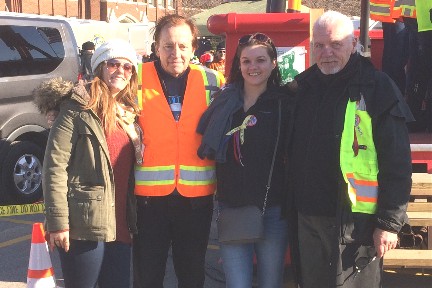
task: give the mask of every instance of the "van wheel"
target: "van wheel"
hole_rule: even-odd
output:
[[[3,186],[2,190],[4,198],[8,199],[14,203],[21,204],[33,203],[41,199],[42,195],[42,165],[44,153],[41,147],[29,141],[16,141],[11,144],[8,152],[4,159],[1,176]]]

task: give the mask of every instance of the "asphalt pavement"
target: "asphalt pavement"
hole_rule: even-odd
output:
[[[0,288],[22,288],[26,287],[27,272],[31,243],[32,224],[36,222],[43,222],[43,214],[35,214],[33,215],[25,215],[4,217],[0,217]],[[400,269],[398,270],[386,270],[384,275],[383,288],[432,288],[432,269],[427,270],[415,269]],[[209,243],[206,258],[206,273],[205,288],[221,288],[225,287],[225,281],[219,254],[219,246],[217,240],[217,234],[215,220],[212,224]],[[172,262],[172,257],[170,253],[164,284],[164,288],[177,288],[177,283]],[[55,251],[51,253],[52,264],[54,269],[58,287],[64,288],[58,253]],[[292,277],[288,266],[286,271],[284,288],[294,288]]]

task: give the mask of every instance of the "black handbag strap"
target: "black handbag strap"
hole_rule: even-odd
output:
[[[272,161],[270,168],[268,180],[266,187],[266,192],[262,211],[262,215],[264,215],[266,207],[269,190],[270,190],[272,177],[274,165],[278,148],[279,138],[280,138],[281,118],[281,101],[279,98],[278,105],[278,127],[277,134],[273,156]]]

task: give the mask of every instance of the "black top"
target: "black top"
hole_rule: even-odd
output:
[[[287,211],[294,206],[303,214],[315,216],[336,216],[340,221],[342,236],[348,242],[360,235],[365,235],[371,238],[371,234],[359,228],[372,229],[378,227],[384,230],[398,232],[405,220],[405,213],[411,185],[411,165],[409,139],[405,122],[412,120],[412,116],[398,88],[386,74],[376,70],[367,58],[354,54],[342,71],[330,76],[323,75],[315,64],[295,78],[298,84],[296,110],[293,131],[288,151],[287,187],[288,191]],[[374,144],[376,148],[379,172],[377,177],[379,186],[378,209],[375,215],[352,213],[347,195],[347,187],[342,175],[339,162],[340,140],[343,129],[347,101],[359,101],[363,95],[367,111],[371,117]]]
[[[84,80],[91,80],[93,79],[93,75],[91,65],[91,60],[93,53],[92,51],[83,50],[81,53],[80,58],[81,64],[80,71]]]
[[[279,117],[278,111],[279,99],[281,99],[282,116],[281,125],[281,132],[271,185],[268,197],[267,206],[281,205],[284,191],[283,187],[285,162],[284,151],[285,135],[291,112],[291,97],[281,94],[280,90],[272,89],[265,92],[260,96],[255,104],[245,113],[242,107],[234,113],[231,125],[231,129],[240,125],[248,115],[253,115],[257,118],[255,125],[248,127],[244,131],[244,143],[236,145],[234,141],[236,136],[229,137],[225,163],[216,163],[216,170],[218,182],[217,187],[217,199],[227,205],[232,206],[255,205],[260,208],[263,207],[269,173],[275,146]],[[240,162],[238,155],[242,154]]]
[[[175,120],[178,121],[181,115],[181,109],[183,102],[186,85],[190,69],[189,66],[186,71],[177,77],[172,76],[163,69],[159,61],[155,61],[155,66],[166,98],[172,112]]]
[[[340,172],[339,161],[340,131],[336,131],[335,123],[337,118],[336,113],[344,112],[344,109],[336,109],[340,106],[345,107],[348,100],[348,94],[346,90],[346,79],[352,76],[355,69],[355,61],[351,60],[342,71],[332,75],[324,75],[318,70],[314,86],[310,88],[307,97],[299,97],[295,114],[295,125],[293,131],[292,160],[296,165],[295,174],[292,178],[297,191],[302,191],[295,194],[296,205],[301,213],[311,215],[336,216],[336,202],[338,190],[338,180]]]

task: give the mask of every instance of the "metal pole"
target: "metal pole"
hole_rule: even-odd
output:
[[[369,33],[369,23],[370,5],[369,0],[361,0],[361,8],[360,29],[360,36],[359,40],[362,47],[362,51],[361,54],[366,57],[371,58],[370,42]]]
[[[266,13],[285,13],[286,11],[286,0],[267,0],[266,11]]]

